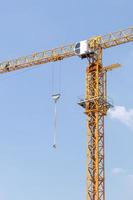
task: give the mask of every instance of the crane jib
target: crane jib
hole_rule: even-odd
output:
[[[21,57],[16,59],[10,60],[0,63],[0,73],[5,73],[18,70],[20,69],[29,67],[41,64],[45,64],[45,63],[58,61],[68,57],[77,56],[77,54],[75,51],[75,47],[77,43],[75,44],[76,43],[65,46],[64,46],[50,50],[45,51],[37,53],[34,53],[28,56]],[[133,27],[120,31],[116,32],[107,34],[108,35],[101,36],[97,36],[86,40],[87,42],[88,47],[93,46],[96,42],[104,49],[108,48],[122,44],[133,41]],[[83,43],[83,42],[86,43],[84,41],[80,41]]]

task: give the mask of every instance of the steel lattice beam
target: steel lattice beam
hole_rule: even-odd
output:
[[[108,107],[107,105],[106,94],[106,73],[103,69],[101,61],[101,55],[102,57],[101,48],[98,52],[98,59],[92,59],[92,61],[89,65],[86,70],[86,87],[85,108],[85,112],[87,116],[87,170],[87,200],[105,200],[105,186],[104,165],[104,116],[106,115]]]
[[[74,56],[77,56],[74,49],[75,47],[75,43],[74,43],[56,48],[50,50],[46,50],[41,52],[36,52],[28,56],[19,57],[19,58],[11,60],[7,60],[7,61],[0,63],[0,74],[9,72],[14,71],[25,68],[42,64],[46,64],[46,63],[58,61],[60,60]],[[130,27],[130,28],[120,31],[110,33],[102,36],[98,36],[90,38],[87,39],[88,43],[88,47],[89,45],[91,49],[95,44],[95,43],[101,47],[103,49],[109,48],[115,46],[133,41],[133,27]]]

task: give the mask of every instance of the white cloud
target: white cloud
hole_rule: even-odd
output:
[[[123,123],[124,124],[130,127],[131,128],[133,128],[133,109],[131,109],[127,110],[124,106],[115,106],[114,108],[109,110],[109,114],[112,119],[116,119]]]
[[[129,174],[128,171],[122,168],[118,167],[117,167],[112,170],[112,174],[116,176],[117,175],[125,175],[123,176],[129,178],[127,179],[133,182],[133,174]]]
[[[114,168],[112,171],[113,174],[116,175],[121,174],[125,174],[127,172],[122,168]]]

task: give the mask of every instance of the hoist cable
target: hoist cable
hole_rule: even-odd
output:
[[[54,75],[55,77],[54,66],[52,66],[51,70],[52,68],[52,80],[51,91],[52,95],[54,92],[54,87],[55,79]]]
[[[61,86],[62,82],[62,71],[61,64],[60,62],[59,69],[59,93],[63,92],[62,91],[62,86],[61,88],[62,84]]]
[[[57,109],[56,105],[57,106],[55,101],[55,105],[54,116],[54,137],[53,146],[55,149],[57,145],[56,141],[57,137]]]
[[[52,98],[54,102],[54,123],[53,138],[53,147],[56,148],[57,146],[56,142],[57,144],[57,103],[61,95],[60,96],[61,90],[61,66],[60,62],[58,66],[57,65],[55,70],[55,66],[52,66],[52,88],[51,86],[52,90]]]

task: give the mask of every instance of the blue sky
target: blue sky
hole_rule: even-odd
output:
[[[85,199],[85,171],[86,149],[86,139],[85,116],[82,109],[77,105],[78,97],[84,95],[85,69],[87,62],[75,57],[59,62],[42,65],[24,73],[15,72],[7,75],[1,75],[0,80],[0,169],[0,200],[41,200],[45,199],[50,200],[56,199],[59,200],[76,199],[78,200]],[[107,0],[96,1],[82,0],[58,0],[54,1],[38,0],[16,0],[8,1],[1,1],[0,22],[1,26],[0,59],[2,61],[24,55],[28,55],[33,52],[40,51],[82,40],[95,35],[103,34],[132,26],[133,12],[132,13],[133,2],[130,0],[107,1]],[[119,61],[123,67],[108,74],[108,95],[113,101],[116,108],[108,114],[105,121],[106,165],[106,195],[107,199],[118,200],[133,199],[133,158],[132,154],[133,150],[133,100],[132,95],[133,81],[132,77],[133,71],[132,65],[133,53],[132,43],[105,50],[103,59],[105,66]],[[55,68],[57,79],[59,70],[61,67],[61,98],[58,104],[58,146],[57,150],[52,149],[53,135],[53,121],[54,107],[51,96],[52,94],[52,68]]]

